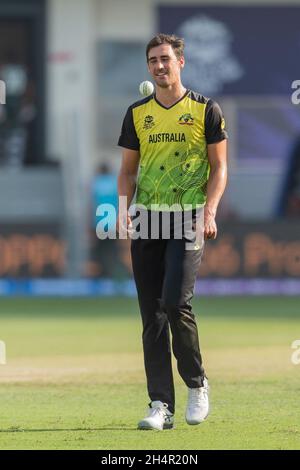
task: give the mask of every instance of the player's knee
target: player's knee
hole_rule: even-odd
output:
[[[167,315],[169,319],[174,319],[175,318],[180,321],[181,319],[183,320],[186,316],[190,317],[191,315],[191,306],[189,303],[185,302],[180,302],[175,299],[169,298],[164,298],[166,299],[162,299],[162,302],[163,308]]]
[[[180,303],[173,299],[167,298],[163,299],[162,300],[163,309],[167,314],[168,316],[176,314],[179,314],[182,307],[182,306]]]

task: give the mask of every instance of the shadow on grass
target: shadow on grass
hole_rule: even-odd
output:
[[[95,431],[136,431],[137,429],[136,427],[116,426],[112,426],[110,427],[88,428],[68,428],[52,429],[54,428],[46,429],[25,429],[21,428],[5,429],[0,429],[0,433],[20,433],[27,432],[25,433],[36,432],[72,432]]]

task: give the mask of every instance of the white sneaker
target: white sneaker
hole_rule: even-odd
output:
[[[206,378],[204,378],[202,387],[194,388],[188,388],[188,401],[186,411],[186,420],[187,424],[191,425],[195,425],[199,424],[204,421],[207,417],[209,413],[209,400],[208,396],[209,390],[208,382]]]
[[[138,429],[143,430],[151,430],[153,429],[158,430],[169,429],[173,428],[174,422],[174,417],[172,413],[167,409],[168,405],[160,401],[152,401],[149,408],[148,412],[148,416],[146,417],[138,423]]]

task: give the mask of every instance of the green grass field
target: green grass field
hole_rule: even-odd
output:
[[[0,365],[0,449],[7,449],[183,449],[300,449],[300,365],[293,365],[291,343],[300,337],[300,298],[242,298],[206,298],[194,300],[194,309],[197,315],[202,351],[211,387],[211,413],[208,420],[199,426],[189,427],[184,420],[186,389],[176,371],[176,394],[177,401],[175,429],[161,432],[136,430],[137,421],[144,415],[148,400],[145,383],[141,342],[141,328],[136,299],[0,299],[0,340],[5,341],[7,349],[7,366]]]

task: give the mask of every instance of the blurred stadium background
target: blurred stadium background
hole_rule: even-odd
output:
[[[223,107],[230,136],[229,182],[219,213],[220,235],[216,242],[207,244],[205,259],[199,275],[204,278],[203,291],[207,293],[299,293],[300,257],[299,226],[300,204],[300,106],[292,103],[292,82],[297,79],[300,42],[298,24],[300,2],[265,2],[264,8],[257,2],[236,2],[233,7],[222,1],[209,5],[192,0],[187,7],[180,1],[155,1],[47,0],[2,0],[0,8],[0,78],[7,83],[6,105],[0,105],[0,293],[4,295],[25,294],[110,295],[117,293],[134,294],[134,287],[125,281],[132,276],[127,241],[100,242],[95,235],[96,218],[95,207],[102,202],[116,203],[116,176],[120,161],[120,150],[116,144],[127,105],[139,99],[138,84],[147,77],[144,46],[156,31],[174,32],[185,37],[187,66],[183,77],[186,85],[218,100]]]
[[[10,432],[1,434],[0,448],[89,448],[165,448],[261,447],[298,448],[297,375],[291,361],[291,342],[299,337],[300,248],[300,105],[292,103],[292,81],[299,79],[300,34],[299,29],[300,1],[264,1],[209,2],[171,0],[0,0],[0,79],[6,83],[6,103],[0,106],[0,296],[7,297],[0,300],[0,339],[7,344],[8,364],[0,369],[2,399],[1,425]],[[229,183],[218,214],[219,237],[207,245],[196,288],[195,307],[201,314],[201,334],[212,379],[216,414],[208,423],[200,445],[195,434],[190,433],[187,445],[178,433],[179,441],[150,437],[146,442],[134,433],[121,434],[124,428],[134,426],[146,402],[140,338],[140,326],[130,262],[129,240],[98,240],[95,233],[97,204],[107,202],[116,204],[116,182],[121,150],[116,146],[123,117],[128,105],[139,99],[138,84],[148,78],[145,60],[145,44],[158,30],[185,36],[187,65],[183,78],[184,84],[216,99],[223,108],[229,134]],[[42,433],[14,435],[25,427]],[[183,405],[183,386],[179,380],[179,403]],[[232,420],[231,405],[235,407],[234,426],[226,426]],[[110,396],[114,399],[113,422],[109,400]]]

